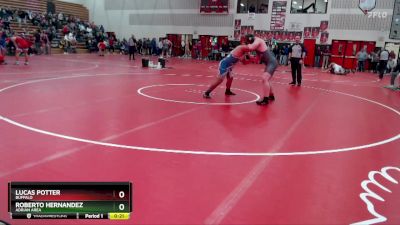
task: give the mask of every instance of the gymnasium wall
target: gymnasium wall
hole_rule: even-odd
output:
[[[372,12],[379,12],[383,15],[386,14],[387,18],[370,18],[362,13],[362,12],[358,7],[359,0],[329,0],[327,12],[326,14],[294,14],[290,13],[291,0],[287,0],[287,5],[285,26],[285,30],[292,31],[303,31],[304,27],[312,27],[319,26],[322,20],[329,20],[329,39],[328,41],[330,44],[333,39],[346,40],[357,40],[376,41],[378,46],[384,46],[384,42],[391,42],[395,41],[399,42],[399,40],[393,40],[389,39],[389,35],[392,18],[394,4],[394,0],[377,0],[376,9]],[[270,4],[267,15],[257,14],[255,20],[249,19],[247,14],[236,14],[234,18],[242,20],[242,25],[253,25],[255,30],[269,30],[269,25],[271,20],[272,6],[272,0],[270,0]],[[318,39],[316,43],[320,43]],[[295,24],[297,26],[291,26]]]
[[[390,28],[393,14],[394,0],[376,0],[376,8],[371,12],[381,13],[381,15],[387,15],[387,17],[383,18],[376,17],[374,18],[364,15],[358,7],[358,0],[332,0],[330,11],[330,31],[334,39],[351,40],[358,40],[377,41],[377,46],[384,46],[384,42],[391,42],[396,40],[389,40]]]
[[[111,31],[116,32],[119,36],[128,37],[133,34],[137,37],[164,37],[167,33],[190,34],[194,34],[194,38],[198,34],[229,35],[233,34],[233,26],[234,14],[224,15],[199,15],[199,0],[107,0],[84,0],[80,2],[85,5],[89,10],[90,18],[98,24],[103,24],[107,31]],[[234,11],[231,4],[230,12]]]
[[[200,0],[63,0],[69,2],[80,3],[84,5],[89,9],[90,19],[99,24],[103,24],[107,31],[115,31],[119,36],[128,37],[132,33],[139,37],[162,37],[169,33],[194,34],[194,37],[201,34],[222,35],[228,35],[231,39],[233,36],[233,25],[235,19],[241,19],[242,26],[251,25],[257,30],[269,30],[272,10],[272,2],[275,0],[270,0],[267,14],[256,14],[255,18],[249,18],[248,14],[236,14],[237,0],[231,0],[229,15],[199,15],[199,8]],[[391,19],[393,12],[394,0],[377,0],[377,8],[373,11],[387,14],[387,18],[370,18],[362,13],[357,6],[359,0],[328,0],[328,13],[324,14],[294,14],[290,13],[290,7],[292,0],[287,0],[287,4],[285,29],[289,31],[303,31],[303,27],[308,27],[319,26],[321,20],[329,20],[329,44],[332,39],[377,41],[378,46],[383,46],[386,41],[396,41],[389,38]]]

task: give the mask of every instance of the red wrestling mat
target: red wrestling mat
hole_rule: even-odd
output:
[[[225,98],[224,84],[213,92],[211,100],[202,99],[202,93],[217,73],[218,63],[183,59],[170,59],[165,70],[141,68],[141,60],[129,62],[125,56],[62,55],[49,57],[32,57],[29,66],[0,65],[0,219],[13,224],[348,224],[366,221],[370,224],[380,223],[399,224],[400,187],[400,156],[398,152],[400,145],[400,112],[399,93],[383,88],[388,82],[388,78],[377,82],[377,75],[360,73],[338,76],[323,73],[317,69],[304,69],[303,87],[293,87],[287,84],[291,81],[289,67],[280,67],[274,76],[273,86],[277,100],[266,107],[255,105],[261,91],[262,65],[239,65],[234,69],[235,77],[232,90],[238,95]],[[45,220],[10,220],[7,211],[7,185],[8,181],[130,181],[134,184],[133,211],[130,220],[121,222],[80,220],[49,221]]]

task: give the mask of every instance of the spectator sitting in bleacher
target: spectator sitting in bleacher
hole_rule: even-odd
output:
[[[69,40],[71,45],[71,49],[72,53],[76,53],[77,42],[76,35],[76,34],[71,32],[69,35]]]
[[[64,25],[63,30],[63,34],[66,35],[70,33],[70,31],[68,25]]]
[[[15,9],[14,11],[12,10],[11,9],[9,6],[7,6],[6,11],[6,15],[9,19],[13,19],[12,18],[14,14]]]
[[[62,12],[61,11],[58,15],[58,19],[59,21],[63,21],[64,17]]]
[[[20,9],[16,11],[17,15],[17,19],[19,26],[20,27],[21,27],[21,23],[24,22],[25,25],[26,23],[26,17],[27,13],[24,11]]]
[[[66,34],[75,33],[75,41],[84,42],[91,37],[96,37],[96,39],[103,41],[108,39],[104,33],[104,26],[96,26],[92,21],[91,23],[83,21],[79,18],[72,15],[68,15],[61,12],[57,14],[47,13],[39,13],[26,9],[19,9],[0,6],[0,28],[12,31],[10,25],[11,21],[15,21],[21,23],[29,19],[32,24],[41,30],[45,30],[50,42],[53,47],[57,47],[60,42],[56,43],[51,43],[52,40],[58,38],[58,30],[61,29],[61,37],[65,37]],[[68,51],[73,50],[73,45],[62,38],[62,44],[68,48]],[[28,37],[30,35],[26,32]],[[96,44],[96,50],[97,48],[97,42]]]
[[[2,21],[3,27],[5,30],[9,30],[10,28],[10,21],[9,17],[4,17]]]
[[[87,29],[85,27],[81,22],[78,26],[80,32],[83,32]]]
[[[3,9],[0,5],[0,20],[4,18],[2,17],[5,17],[6,13],[5,14],[5,9]]]
[[[65,34],[64,39],[64,54],[66,54],[71,53],[73,49],[72,48],[72,43],[74,40],[74,38],[72,33],[68,33],[70,34]]]

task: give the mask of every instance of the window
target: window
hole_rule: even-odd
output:
[[[291,13],[317,13],[321,14],[322,13],[326,13],[327,11],[328,0],[292,0],[291,9]]]
[[[237,13],[267,13],[268,11],[268,4],[269,0],[238,0],[237,11]]]

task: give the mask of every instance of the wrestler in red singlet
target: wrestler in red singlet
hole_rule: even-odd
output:
[[[15,65],[19,65],[19,55],[22,53],[26,54],[25,55],[25,65],[27,65],[29,64],[28,55],[28,51],[32,44],[31,42],[22,37],[18,36],[14,36],[9,39],[13,42],[16,49],[16,55],[15,53],[16,61]]]

